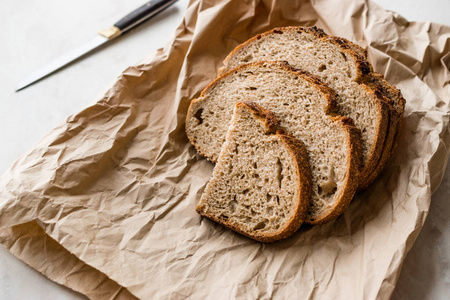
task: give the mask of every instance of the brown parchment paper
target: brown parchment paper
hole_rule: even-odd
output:
[[[95,299],[127,299],[135,297],[146,299],[269,299],[386,299],[391,295],[406,254],[419,233],[427,214],[432,193],[441,181],[449,155],[450,67],[450,27],[431,23],[409,22],[395,13],[388,12],[369,1],[355,0],[289,1],[225,0],[205,1],[192,0],[182,23],[167,46],[139,65],[128,68],[97,103],[70,117],[41,140],[38,145],[15,163],[0,179],[0,242],[18,257],[53,280]],[[257,243],[198,216],[193,210],[212,172],[213,165],[197,155],[184,134],[184,119],[189,102],[214,78],[223,58],[237,45],[258,33],[283,25],[317,25],[331,34],[342,36],[367,47],[370,59],[377,71],[384,73],[388,81],[401,89],[407,101],[403,128],[400,133],[398,149],[384,172],[369,188],[357,195],[347,211],[336,222],[316,227],[303,227],[290,239],[273,244]]]

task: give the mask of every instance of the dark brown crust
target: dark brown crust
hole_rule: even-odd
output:
[[[358,190],[362,190],[368,187],[382,171],[392,156],[397,144],[397,138],[402,122],[406,101],[399,90],[389,85],[381,74],[373,72],[367,79],[368,83],[373,85],[373,88],[378,90],[389,99],[389,105],[391,106],[389,118],[390,120],[387,134],[383,148],[383,152],[381,157],[374,172],[361,183]]]
[[[235,107],[243,107],[248,108],[257,119],[262,123],[263,123],[266,129],[266,133],[271,134],[275,134],[279,131],[283,133],[281,126],[280,128],[280,123],[276,116],[270,111],[265,109],[253,102],[249,101],[250,102],[236,102]]]
[[[376,136],[375,141],[369,153],[370,153],[369,157],[362,169],[360,173],[359,185],[362,185],[367,179],[371,177],[378,164],[378,162],[382,156],[384,149],[383,145],[385,144],[387,136],[389,126],[390,114],[390,106],[384,101],[376,101],[377,108],[380,115],[377,121],[378,126],[376,132],[379,132]],[[376,98],[381,99],[384,97],[378,93],[378,91],[370,89],[367,85],[363,84],[359,84],[366,89],[366,94],[374,94]]]
[[[382,171],[386,165],[392,155],[392,153],[396,143],[397,134],[401,119],[399,117],[394,111],[390,111],[389,120],[388,133],[387,133],[385,141],[383,145],[383,151],[381,156],[374,171],[367,177],[365,177],[365,180],[361,182],[358,188],[358,192],[368,187],[378,176]]]
[[[362,56],[366,61],[368,57],[368,53],[367,50],[354,43],[353,43],[348,40],[344,38],[338,38],[340,39],[346,43],[350,48],[358,54]],[[371,67],[370,64],[369,66]]]
[[[347,165],[347,176],[344,184],[345,188],[341,192],[340,199],[335,204],[329,214],[322,216],[318,219],[308,220],[305,222],[313,225],[317,225],[331,222],[341,215],[350,204],[357,189],[359,180],[359,170],[361,166],[362,149],[363,147],[361,139],[360,130],[354,126],[352,119],[346,117],[338,116],[333,119],[341,125],[344,129],[348,138],[347,143],[349,151],[348,156],[354,158],[350,160]]]
[[[251,111],[254,116],[265,126],[267,134],[272,134],[278,137],[289,152],[294,163],[295,171],[297,175],[298,192],[297,204],[292,215],[291,219],[287,220],[284,227],[280,228],[275,234],[265,234],[257,232],[250,233],[245,231],[229,222],[225,219],[219,218],[204,211],[202,206],[198,205],[195,209],[199,214],[254,240],[268,243],[287,238],[297,231],[305,220],[311,197],[311,191],[312,179],[307,152],[303,143],[299,140],[289,135],[286,135],[279,126],[279,121],[271,111],[263,109],[262,107],[252,102],[237,102],[235,105],[236,108],[245,108]]]
[[[356,81],[372,90],[372,92],[378,100],[377,105],[381,116],[378,121],[376,130],[377,134],[374,145],[369,151],[368,159],[360,175],[360,189],[364,188],[375,179],[389,159],[391,151],[389,146],[396,139],[392,134],[392,126],[398,132],[398,121],[393,115],[389,97],[378,87],[373,85],[368,78],[372,77],[373,71],[372,67],[367,60],[367,51],[359,46],[343,38],[327,35],[323,30],[316,27],[299,27],[288,27],[276,28],[256,36],[252,38],[235,48],[224,60],[224,66],[226,66],[229,60],[241,49],[264,36],[274,33],[281,34],[285,31],[289,30],[308,33],[320,39],[336,45],[343,51],[355,59],[357,70],[357,76]],[[219,74],[225,70],[225,67],[219,69]],[[388,85],[389,88],[393,88]]]

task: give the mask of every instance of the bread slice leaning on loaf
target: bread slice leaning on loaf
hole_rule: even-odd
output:
[[[285,63],[277,62],[258,62],[241,66],[222,75],[204,89],[199,98],[192,101],[188,110],[186,125],[187,136],[199,153],[216,163],[232,117],[234,104],[239,101],[252,101],[274,113],[287,133],[303,141],[308,151],[313,180],[311,204],[308,213],[308,222],[314,224],[325,223],[338,217],[348,205],[353,197],[357,187],[361,156],[361,143],[359,132],[350,119],[335,114],[336,108],[335,94],[333,90],[309,74],[294,69]]]
[[[253,103],[236,102],[234,113],[220,154],[211,179],[208,183],[206,188],[196,209],[198,213],[250,238],[264,242],[272,242],[288,237],[294,233],[305,220],[311,197],[311,174],[306,150],[302,142],[283,133],[275,116],[270,112]]]
[[[359,178],[361,184],[366,183],[369,177],[372,178],[381,156],[389,122],[389,105],[383,95],[377,91],[363,81],[364,75],[370,71],[370,66],[364,58],[347,45],[345,40],[328,36],[321,30],[315,27],[285,27],[274,29],[265,33],[258,35],[237,47],[224,61],[224,67],[218,72],[221,74],[248,62],[263,61],[285,61],[295,68],[304,70],[316,76],[337,92],[338,113],[352,119],[357,127],[361,130],[363,145],[363,166]]]

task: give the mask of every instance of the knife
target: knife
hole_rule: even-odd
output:
[[[133,11],[121,19],[112,26],[108,28],[99,31],[97,35],[89,42],[59,57],[48,64],[37,70],[28,76],[17,86],[16,91],[17,92],[53,73],[79,58],[93,51],[93,50],[131,30],[170,6],[178,0],[152,0]]]

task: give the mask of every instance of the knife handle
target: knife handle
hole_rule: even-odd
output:
[[[118,28],[122,34],[140,24],[167,8],[178,0],[152,0],[143,5],[130,13],[124,17],[113,25]]]

